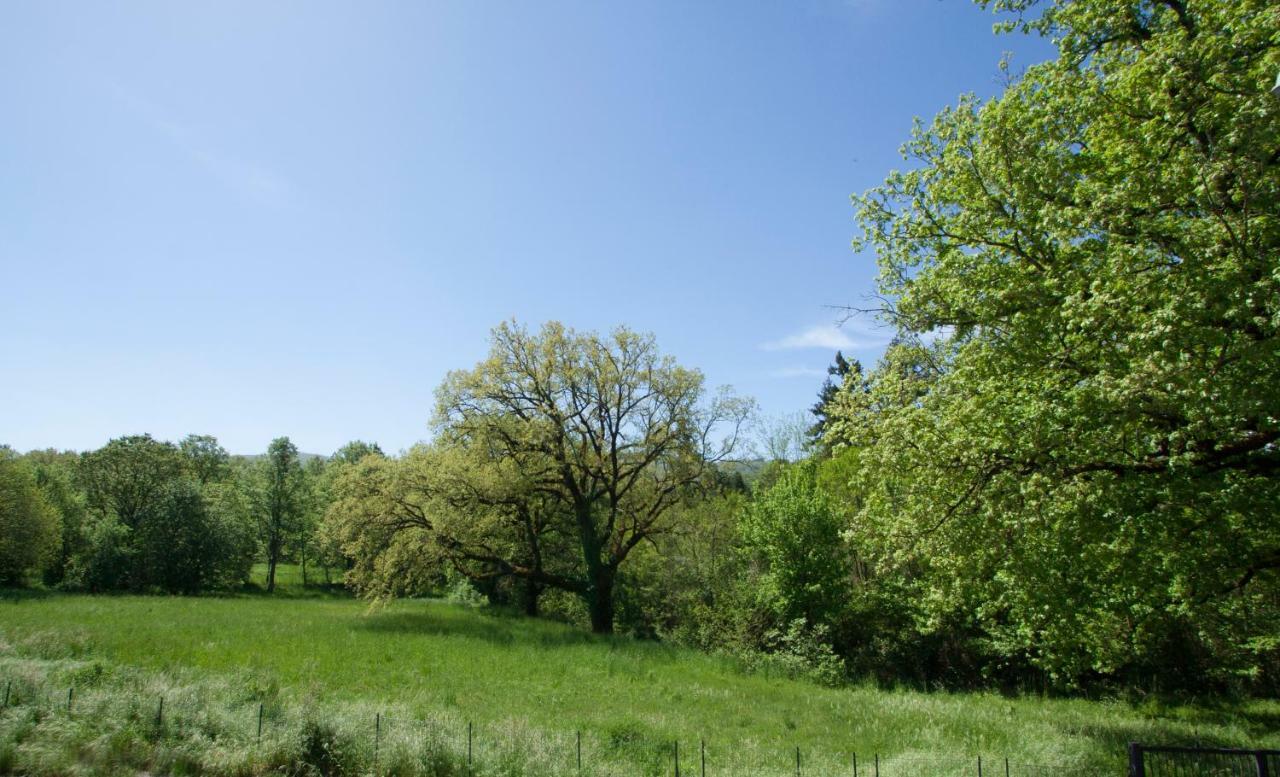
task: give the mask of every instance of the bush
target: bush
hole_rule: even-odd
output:
[[[300,732],[298,757],[291,773],[297,777],[329,777],[357,773],[359,764],[358,750],[353,742],[330,724],[311,719],[305,722]]]
[[[449,603],[470,607],[480,607],[486,605],[488,601],[485,595],[477,590],[470,580],[459,575],[449,587],[446,593],[446,599]]]
[[[813,625],[832,623],[849,599],[849,555],[842,537],[843,522],[835,506],[818,484],[816,468],[811,462],[790,467],[774,485],[750,506],[743,517],[741,530],[747,549],[764,568],[760,591],[762,602],[773,609],[788,622],[801,618]]]
[[[830,631],[826,625],[811,626],[801,619],[791,621],[786,631],[774,630],[766,634],[766,641],[774,647],[773,655],[796,667],[798,674],[827,685],[835,686],[846,680],[846,670],[843,660],[836,655],[831,645]]]
[[[86,521],[81,552],[72,559],[64,579],[64,587],[97,592],[125,589],[128,585],[135,553],[130,540],[130,530],[110,515]]]

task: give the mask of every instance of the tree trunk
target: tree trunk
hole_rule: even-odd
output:
[[[276,554],[272,553],[269,557],[268,562],[268,574],[266,592],[269,593],[273,593],[275,586],[275,581],[277,561]]]
[[[605,567],[597,571],[588,592],[588,604],[593,632],[599,634],[612,634],[614,630],[614,605],[613,598],[614,576],[613,571]]]
[[[531,579],[525,579],[523,589],[523,602],[525,615],[532,617],[539,615],[539,599],[541,591],[541,585]]]
[[[613,634],[614,609],[613,604],[613,591],[616,568],[607,562],[603,553],[603,541],[597,534],[597,528],[593,519],[591,505],[584,500],[575,505],[575,515],[587,576],[587,585],[584,593],[590,616],[593,632],[600,634]]]

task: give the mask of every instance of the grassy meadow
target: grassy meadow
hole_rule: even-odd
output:
[[[181,598],[23,594],[0,599],[0,687],[9,682],[10,705],[0,712],[0,773],[268,773],[362,773],[447,774],[466,771],[467,723],[474,727],[471,774],[576,774],[576,732],[581,731],[584,774],[660,774],[673,772],[672,742],[680,741],[684,773],[698,773],[700,739],[706,739],[707,774],[794,774],[797,747],[805,774],[852,774],[852,753],[866,766],[878,752],[882,774],[970,774],[979,754],[990,764],[1009,757],[1014,774],[1042,773],[1030,767],[1077,767],[1072,773],[1122,774],[1127,740],[1280,747],[1280,703],[1246,702],[1220,707],[1137,707],[1120,702],[888,691],[869,687],[830,689],[799,681],[739,672],[733,661],[627,638],[599,638],[567,626],[425,600],[403,601],[373,611],[363,602],[335,596],[303,596],[293,572],[282,576],[283,595]],[[259,710],[263,718],[262,740],[256,735]]]
[[[305,585],[301,566],[296,564],[279,564],[276,571],[276,589],[273,596],[298,596],[335,595],[346,597],[351,596],[341,583],[343,574],[341,570],[330,570],[327,583],[323,568],[313,565],[308,568]],[[260,593],[264,593],[267,581],[267,566],[264,562],[254,565],[251,571],[248,589]]]

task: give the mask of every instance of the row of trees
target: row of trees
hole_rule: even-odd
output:
[[[104,591],[122,590],[191,593],[236,587],[246,582],[255,560],[267,563],[266,588],[274,590],[276,566],[283,559],[318,562],[325,572],[343,563],[316,534],[334,467],[377,450],[375,446],[352,442],[328,462],[314,457],[304,465],[295,446],[286,437],[274,440],[263,457],[231,457],[212,436],[192,435],[175,444],[140,435],[115,438],[98,450],[85,453],[35,451],[19,456],[7,447],[0,451],[0,584],[17,584],[36,581],[75,590]]]

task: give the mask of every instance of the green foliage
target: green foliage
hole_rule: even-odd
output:
[[[346,578],[357,591],[373,599],[387,599],[395,596],[421,594],[435,590],[444,582],[447,563],[428,532],[427,509],[432,497],[424,488],[433,469],[424,458],[429,455],[425,448],[416,448],[400,459],[368,456],[340,468],[331,486],[332,498],[321,531],[328,541],[339,547],[352,562]]]
[[[44,567],[43,579],[48,586],[62,584],[73,559],[85,550],[84,530],[88,515],[83,494],[76,486],[74,478],[79,460],[75,453],[46,450],[29,452],[22,457],[34,471],[37,484],[44,499],[58,517],[60,542],[52,557]]]
[[[132,572],[135,567],[136,550],[131,541],[132,531],[111,515],[94,517],[83,526],[84,547],[69,563],[64,582],[67,588],[99,592],[128,589],[133,586]]]
[[[143,515],[166,486],[181,475],[183,463],[176,447],[167,442],[156,441],[148,434],[114,438],[102,448],[82,455],[77,475],[89,507],[99,517],[113,516],[129,529],[136,528]]]
[[[201,490],[205,503],[211,532],[217,537],[212,542],[218,557],[214,588],[236,587],[248,580],[251,568],[260,555],[261,548],[251,498],[242,484],[230,478],[223,481],[207,484]]]
[[[1176,670],[1187,682],[1277,687],[1280,573],[1280,364],[1277,331],[1280,321],[1280,103],[1268,91],[1280,66],[1280,19],[1271,3],[1254,0],[1208,3],[1003,0],[988,4],[1025,13],[1022,25],[1052,36],[1061,54],[1011,79],[1003,95],[986,103],[969,96],[916,130],[905,150],[912,166],[856,200],[864,234],[859,244],[877,251],[888,317],[902,333],[880,366],[839,415],[844,444],[858,452],[849,483],[860,502],[850,530],[877,578],[909,581],[918,628],[927,635],[981,628],[984,652],[1045,668],[1055,683],[1068,686],[1098,675],[1132,680]]]
[[[845,383],[845,377],[852,369],[861,372],[861,364],[856,359],[851,362],[846,359],[841,351],[837,351],[833,362],[827,369],[827,377],[820,388],[817,402],[811,407],[809,412],[816,419],[807,431],[809,442],[814,445],[829,449],[830,445],[826,440],[829,417],[829,407]]]
[[[445,598],[449,603],[468,607],[479,607],[485,605],[487,600],[484,595],[478,591],[469,578],[459,575],[454,578],[447,591]]]
[[[798,620],[812,625],[829,624],[837,619],[849,596],[848,553],[842,540],[843,518],[835,506],[818,485],[816,465],[805,463],[787,469],[779,480],[748,507],[742,519],[742,533],[746,550],[761,564],[764,571],[759,580],[758,596],[786,622]]]
[[[708,486],[708,493],[685,500],[673,508],[672,529],[637,549],[620,579],[618,613],[619,624],[627,631],[638,636],[660,638],[710,651],[723,650],[754,643],[748,634],[753,631],[754,579],[741,551],[737,519],[747,500],[743,491],[723,484]]]
[[[269,569],[266,590],[272,592],[275,586],[275,568],[284,557],[289,545],[298,541],[304,536],[309,498],[308,483],[301,464],[296,446],[286,437],[273,439],[268,448],[267,455],[258,461],[250,491],[254,509],[258,517],[260,542],[265,551]]]
[[[407,590],[449,568],[473,579],[493,599],[500,598],[502,584],[516,581],[528,613],[536,613],[541,591],[550,587],[582,597],[596,632],[613,631],[619,570],[638,545],[668,530],[673,510],[733,448],[751,405],[724,392],[705,403],[702,375],[660,354],[652,337],[619,328],[606,336],[577,332],[552,322],[535,334],[511,322],[493,329],[489,356],[472,370],[451,372],[437,393],[436,440],[395,462],[367,455],[342,476],[329,516],[346,552],[356,561],[350,577],[367,595],[386,596]]]
[[[830,631],[825,624],[814,625],[806,619],[798,618],[788,623],[785,629],[771,629],[765,633],[763,641],[765,652],[747,656],[747,664],[759,672],[762,668],[791,678],[807,678],[824,685],[835,686],[842,685],[847,678],[847,670],[843,661],[832,648]]]
[[[370,455],[384,457],[384,453],[378,444],[354,439],[337,450],[330,459],[330,463],[339,464],[353,464]]]
[[[48,572],[45,579],[65,587],[94,591],[151,590],[187,594],[236,586],[246,580],[258,545],[251,529],[247,501],[214,437],[187,437],[181,449],[146,435],[114,439],[101,449],[81,455],[72,480],[61,457],[47,453],[30,455],[40,469],[45,491],[54,496],[64,529],[73,536],[64,538],[56,572]]]
[[[306,484],[306,495],[303,524],[294,544],[296,557],[301,562],[304,579],[307,575],[307,562],[312,561],[312,568],[319,566],[325,585],[333,585],[350,564],[342,550],[342,542],[337,521],[326,521],[326,514],[339,492],[338,484],[339,476],[369,455],[383,460],[385,456],[378,444],[355,440],[344,445],[326,460],[318,457],[310,459],[304,468]]]
[[[10,585],[23,582],[43,569],[56,555],[61,529],[58,514],[48,503],[37,483],[36,474],[7,447],[0,447],[0,585]]]
[[[155,588],[169,592],[191,594],[213,589],[234,587],[246,580],[256,546],[247,530],[247,522],[223,501],[214,509],[194,481],[177,480],[159,495],[133,537],[137,552],[134,585],[143,588]]]
[[[342,731],[327,722],[311,719],[303,724],[299,737],[298,756],[289,773],[298,777],[329,777],[333,775],[358,774],[360,767],[361,753],[349,732]]]
[[[203,485],[223,480],[230,475],[230,458],[228,453],[218,442],[216,438],[210,435],[199,435],[191,434],[182,440],[178,447],[189,475]]]

